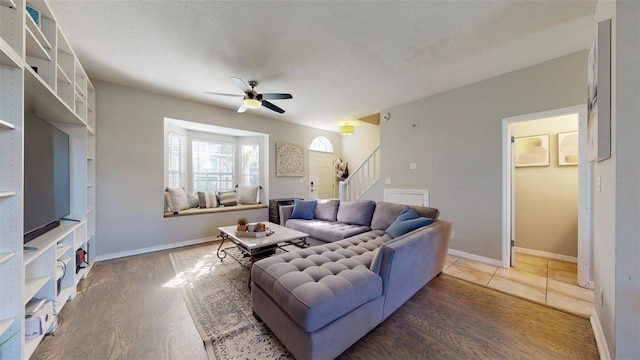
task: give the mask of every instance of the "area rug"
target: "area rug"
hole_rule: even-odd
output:
[[[218,247],[217,243],[213,245],[199,246],[171,253],[170,256],[176,276],[176,282],[180,288],[191,316],[204,343],[209,359],[221,360],[230,359],[293,359],[293,357],[267,327],[252,315],[250,291],[248,285],[248,268],[239,262],[247,264],[241,253],[235,248],[228,249],[228,255],[222,262],[217,258],[216,251]]]

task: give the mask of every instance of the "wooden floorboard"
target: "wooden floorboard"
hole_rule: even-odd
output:
[[[598,355],[593,334],[588,320],[444,275],[432,281],[385,321],[343,354],[339,359],[598,359]],[[179,289],[170,285],[175,276],[167,250],[153,253],[96,263],[88,277],[81,282],[80,291],[75,300],[66,304],[62,312],[62,323],[54,336],[46,336],[31,359],[207,359],[204,347],[189,314]]]

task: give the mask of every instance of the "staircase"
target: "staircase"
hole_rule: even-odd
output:
[[[339,183],[339,199],[342,201],[354,201],[359,199],[372,187],[380,180],[380,146],[377,146],[371,153],[360,165],[350,172],[349,177]]]

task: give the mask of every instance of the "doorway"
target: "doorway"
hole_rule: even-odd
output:
[[[503,267],[515,266],[514,256],[515,250],[519,246],[518,237],[527,248],[535,248],[540,255],[563,260],[563,257],[577,259],[578,275],[578,285],[582,287],[592,287],[592,263],[593,255],[591,189],[592,166],[586,159],[586,105],[512,117],[503,119]],[[553,203],[567,200],[573,201],[574,207],[566,212],[570,215],[559,221],[530,221],[533,213],[544,217],[544,209],[563,212]],[[559,145],[569,135],[574,136],[574,130],[578,130],[578,164],[567,163]],[[531,141],[536,142],[536,154],[546,152],[545,157],[534,161],[528,156],[522,156],[524,146]],[[561,185],[567,182],[575,181],[573,187],[567,192],[563,192]],[[562,120],[573,118],[574,125],[562,128]],[[563,243],[557,239],[563,238],[573,239],[572,244]],[[529,186],[523,193],[522,186]],[[515,149],[519,145],[520,153]]]
[[[309,199],[326,199],[334,197],[334,186],[335,182],[333,169],[334,155],[333,153],[309,150]]]

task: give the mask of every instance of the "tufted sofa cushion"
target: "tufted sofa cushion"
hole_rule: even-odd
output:
[[[252,281],[273,299],[289,317],[305,331],[312,332],[343,316],[358,307],[382,295],[382,280],[380,276],[369,269],[375,250],[391,238],[382,231],[378,230],[358,235],[348,239],[296,251],[263,259],[255,263],[252,268]]]
[[[310,238],[321,239],[325,242],[334,242],[340,240],[345,239],[354,235],[366,232],[371,229],[367,226],[343,223],[341,222],[332,222],[315,219],[311,220],[289,219],[286,223],[286,227],[309,234]]]

